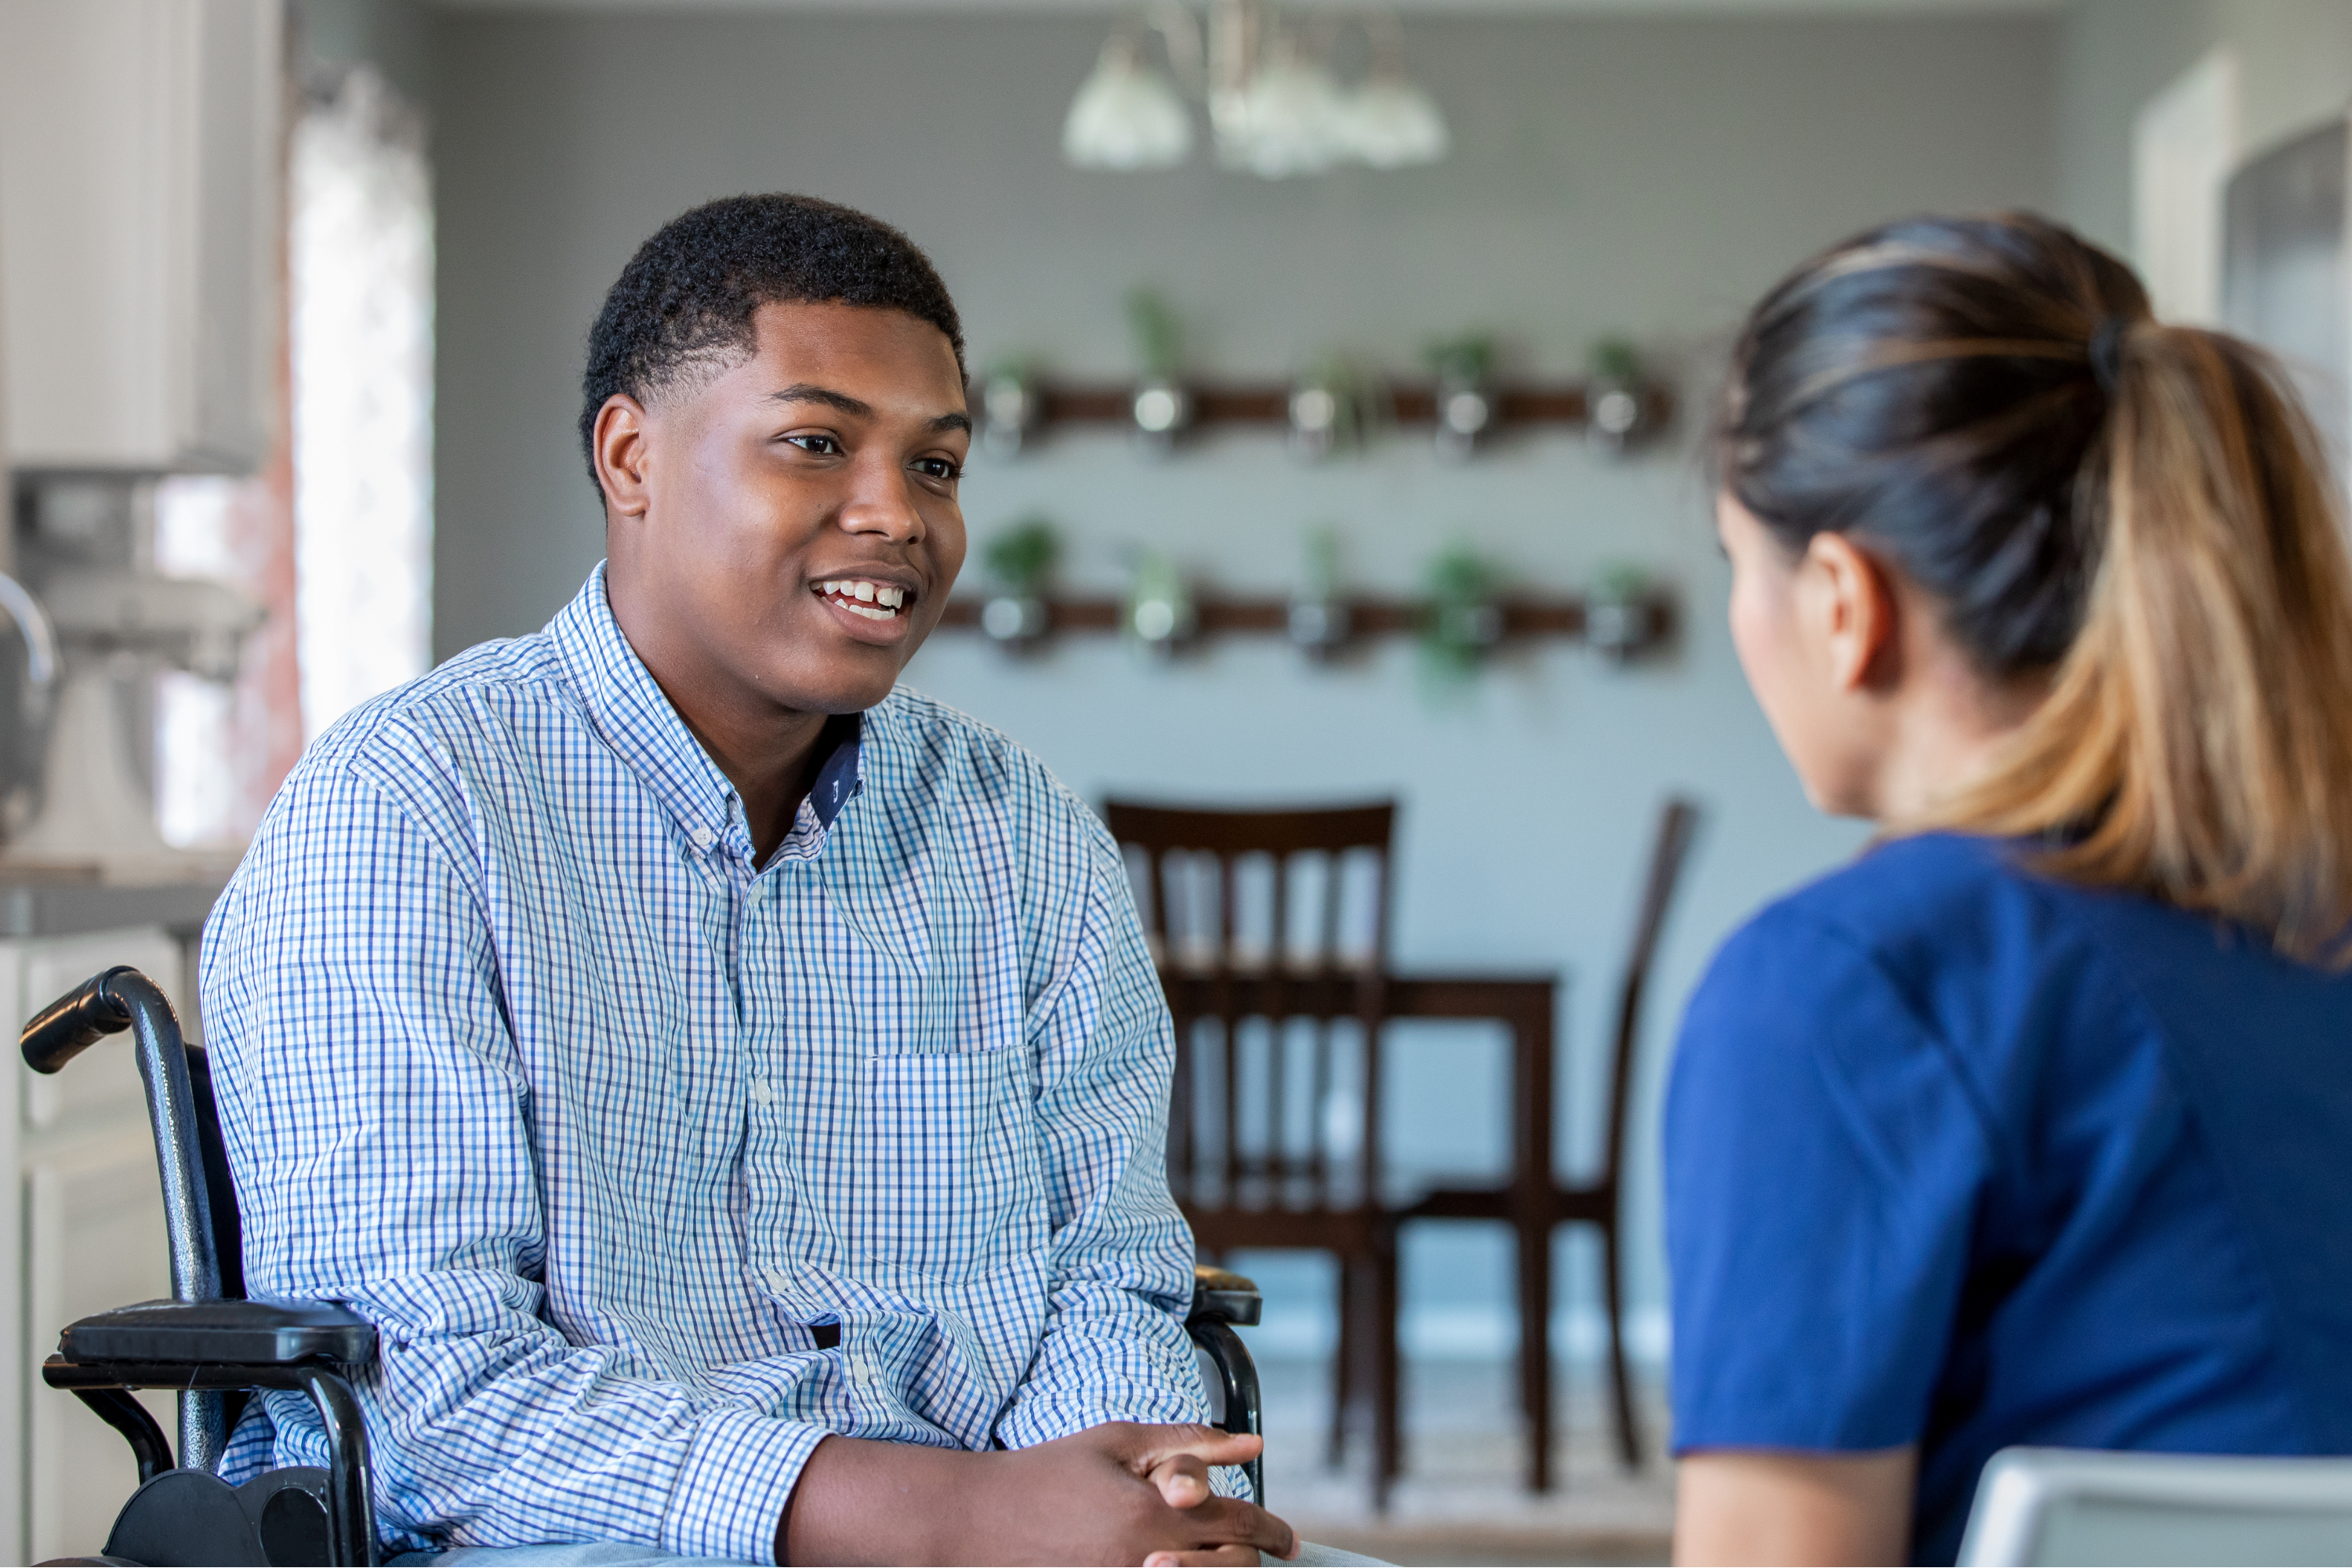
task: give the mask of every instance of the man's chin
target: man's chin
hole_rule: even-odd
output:
[[[837,714],[860,712],[883,701],[895,687],[905,662],[897,650],[872,649],[867,658],[838,657],[818,661],[798,662],[759,684],[783,706],[796,711]]]

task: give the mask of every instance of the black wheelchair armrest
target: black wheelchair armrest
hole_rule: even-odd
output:
[[[307,1393],[324,1425],[329,1458],[326,1491],[329,1563],[369,1565],[376,1562],[369,1450],[362,1413],[345,1373],[375,1360],[377,1336],[373,1326],[348,1310],[323,1302],[226,1300],[148,1301],[81,1319],[64,1331],[58,1352],[41,1367],[45,1384],[74,1393],[128,1440],[138,1461],[142,1489],[163,1480],[172,1463],[163,1432],[127,1391],[145,1388],[225,1392],[265,1388]]]
[[[373,1326],[348,1310],[323,1302],[217,1300],[205,1301],[153,1300],[117,1309],[76,1321],[62,1332],[59,1357],[69,1365],[145,1363],[203,1364],[220,1367],[278,1368],[315,1362],[354,1367],[374,1359],[376,1336]]]
[[[1232,1271],[1206,1266],[1195,1266],[1192,1300],[1187,1323],[1207,1319],[1241,1326],[1255,1326],[1261,1321],[1263,1299],[1254,1281]]]
[[[1254,1361],[1234,1326],[1258,1324],[1262,1312],[1262,1298],[1255,1281],[1228,1270],[1195,1265],[1192,1300],[1186,1321],[1187,1334],[1215,1367],[1221,1383],[1223,1416],[1216,1424],[1227,1432],[1263,1436],[1261,1392]],[[1263,1458],[1248,1461],[1244,1467],[1253,1500],[1264,1506]]]

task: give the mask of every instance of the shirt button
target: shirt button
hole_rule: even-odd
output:
[[[780,1297],[787,1293],[789,1281],[781,1270],[772,1268],[761,1270],[761,1279],[771,1292]]]
[[[772,1105],[776,1098],[775,1092],[766,1079],[753,1079],[750,1087],[749,1095],[753,1103],[764,1108]]]
[[[690,836],[692,841],[698,847],[708,849],[716,842],[717,836],[707,825],[695,827]]]

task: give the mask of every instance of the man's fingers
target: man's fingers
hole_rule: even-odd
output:
[[[1235,1499],[1213,1498],[1187,1511],[1203,1539],[1226,1544],[1252,1546],[1278,1558],[1288,1559],[1297,1554],[1297,1535],[1285,1521],[1256,1506]]]
[[[1237,1465],[1257,1457],[1263,1448],[1263,1439],[1254,1435],[1226,1433],[1216,1428],[1198,1424],[1132,1425],[1120,1436],[1129,1463],[1141,1474],[1166,1461],[1186,1454],[1211,1465]]]
[[[1145,1560],[1146,1568],[1190,1568],[1193,1565],[1237,1565],[1241,1568],[1255,1568],[1261,1561],[1261,1554],[1255,1549],[1244,1547],[1224,1547],[1213,1550],[1188,1552],[1160,1552],[1150,1554]]]
[[[1206,1463],[1194,1455],[1184,1453],[1161,1461],[1147,1471],[1147,1478],[1158,1489],[1163,1501],[1173,1510],[1188,1510],[1207,1501],[1213,1495]]]

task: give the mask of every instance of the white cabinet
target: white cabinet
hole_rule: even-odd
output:
[[[0,1143],[18,1190],[0,1196],[0,1563],[95,1554],[138,1479],[128,1445],[70,1394],[46,1387],[37,1371],[67,1322],[93,1312],[172,1293],[159,1181],[142,1090],[127,1033],[106,1037],[52,1078],[34,1075],[15,1057],[16,1030],[31,1012],[101,969],[128,963],[162,985],[184,1019],[189,1016],[181,944],[160,930],[150,928],[66,937],[0,941],[0,1012],[11,1062],[0,1070]],[[170,1395],[142,1394],[166,1433],[177,1433]]]
[[[278,366],[283,116],[282,0],[0,0],[0,450],[19,468],[146,472],[253,470],[268,450]]]

